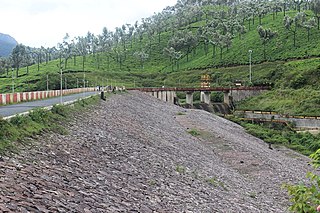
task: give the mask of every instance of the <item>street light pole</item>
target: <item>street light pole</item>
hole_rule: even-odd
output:
[[[14,68],[12,68],[12,92],[14,95]]]
[[[49,89],[49,78],[47,73],[47,92]]]
[[[83,82],[84,86],[83,84],[84,89],[83,93],[85,97],[86,84],[85,80],[86,76],[85,77],[85,72],[84,70],[83,78]]]
[[[252,82],[252,50],[249,50],[249,79],[251,85]]]
[[[62,79],[62,69],[60,66],[60,104],[62,104],[62,99],[63,87],[62,89],[63,85],[62,82],[63,84]]]

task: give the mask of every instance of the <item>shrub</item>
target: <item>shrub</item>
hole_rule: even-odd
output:
[[[183,166],[179,165],[176,167],[176,171],[181,174],[185,174],[186,172],[186,168]]]
[[[307,186],[302,183],[301,183],[297,185],[293,185],[285,184],[283,187],[287,189],[290,196],[290,200],[292,204],[289,209],[290,211],[295,212],[301,212],[310,213],[317,212],[317,206],[319,206],[320,202],[320,176],[318,176],[308,171],[307,176],[311,181],[311,185]],[[310,156],[313,161],[312,163],[314,167],[315,168],[316,168],[320,167],[320,149],[318,149],[315,153]]]
[[[195,129],[191,129],[193,130],[188,131],[188,133],[195,137],[200,135],[200,133]]]
[[[62,116],[65,117],[67,116],[68,112],[67,107],[62,105],[54,105],[52,109],[51,108],[51,112]]]
[[[34,110],[29,113],[29,117],[34,121],[38,123],[44,124],[48,124],[49,118],[49,114],[47,110],[38,108]]]

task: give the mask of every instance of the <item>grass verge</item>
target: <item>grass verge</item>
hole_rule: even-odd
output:
[[[76,101],[73,105],[54,105],[51,110],[47,110],[39,108],[34,110],[27,115],[21,115],[14,117],[9,120],[5,120],[2,118],[0,118],[0,155],[8,155],[12,153],[18,152],[18,148],[19,144],[23,144],[24,140],[27,138],[33,137],[42,133],[51,131],[56,132],[60,134],[68,134],[61,124],[71,118],[73,114],[82,111],[92,105],[97,104],[100,100],[98,96],[93,96],[93,97]]]

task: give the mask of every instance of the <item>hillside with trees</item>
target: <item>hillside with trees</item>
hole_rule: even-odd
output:
[[[6,34],[0,33],[0,57],[8,57],[11,53],[14,47],[18,44],[16,40],[12,37],[11,36]]]
[[[270,85],[273,89],[263,94],[237,103],[235,109],[275,111],[287,115],[320,116],[320,44],[319,40],[320,24],[320,0],[178,0],[175,6],[165,8],[160,12],[131,24],[125,23],[112,31],[105,26],[100,34],[96,35],[90,32],[84,35],[71,38],[67,33],[59,44],[51,48],[46,47],[34,48],[19,44],[14,47],[9,57],[0,57],[0,92],[10,92],[12,87],[17,91],[46,90],[49,84],[48,89],[60,89],[60,78],[64,89],[88,86],[107,85],[124,85],[128,87],[199,87],[201,75],[208,74],[212,77],[211,86],[233,87],[237,81],[246,86],[261,85]],[[295,149],[306,155],[316,151],[312,156],[316,168],[320,167],[320,136],[302,133],[297,134],[289,125],[284,127],[280,124],[269,123],[256,125],[234,119],[250,133],[269,143],[271,151],[271,144],[282,145]],[[289,209],[294,212],[316,212],[315,206],[319,205],[320,177],[315,174],[309,173],[313,184],[293,186],[287,185],[293,206]],[[249,71],[252,67],[252,77]],[[59,76],[62,70],[63,76]]]
[[[258,106],[265,110],[272,110],[294,114],[301,114],[312,115],[320,114],[318,107],[319,87],[317,83],[320,77],[318,60],[320,45],[318,36],[319,32],[320,6],[319,0],[305,1],[301,0],[263,1],[244,1],[196,0],[179,0],[175,6],[164,8],[162,12],[153,15],[131,24],[124,24],[112,31],[104,27],[101,34],[95,35],[89,32],[84,36],[79,36],[72,38],[67,34],[57,46],[52,48],[32,48],[19,44],[12,52],[10,58],[1,58],[0,65],[1,81],[0,90],[4,92],[9,91],[13,80],[17,91],[28,90],[46,90],[47,75],[49,80],[50,89],[60,89],[59,73],[61,68],[64,74],[64,87],[68,88],[86,85],[124,84],[129,87],[172,86],[199,86],[200,77],[202,73],[210,74],[213,80],[212,86],[233,86],[235,81],[241,81],[245,85],[259,85],[266,84],[274,86],[274,90],[265,96],[274,97],[279,93],[283,93],[284,104],[274,102],[271,97],[270,105],[264,105],[265,95],[239,105],[239,108],[253,109]],[[311,100],[301,104],[290,96],[294,92],[301,97],[308,93]],[[249,56],[252,60],[252,82],[249,78]],[[299,106],[294,111],[288,103],[294,103]]]

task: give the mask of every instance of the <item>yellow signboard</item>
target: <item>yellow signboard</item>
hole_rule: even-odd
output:
[[[210,75],[206,74],[205,74],[201,76],[201,85],[200,83],[201,88],[206,88],[210,87],[210,83],[211,79]]]

